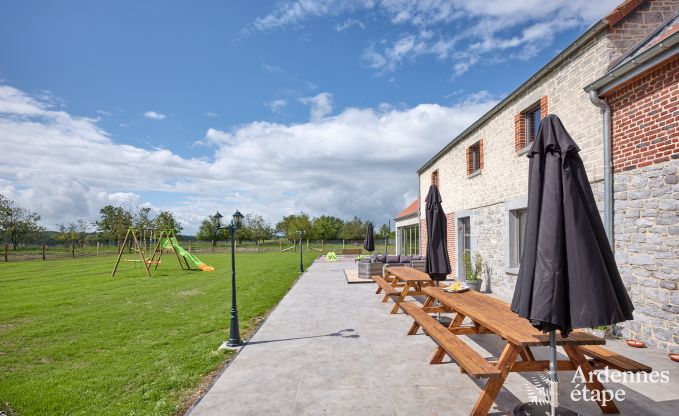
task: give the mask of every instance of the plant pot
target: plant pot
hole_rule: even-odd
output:
[[[467,280],[466,282],[469,287],[474,290],[480,292],[482,283],[483,281],[482,279],[479,279],[471,281]]]
[[[636,348],[646,348],[646,344],[644,342],[637,340],[631,339],[627,339],[626,342],[628,346]]]

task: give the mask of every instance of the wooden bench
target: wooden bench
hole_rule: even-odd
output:
[[[362,254],[362,249],[360,248],[343,248],[341,252],[341,254],[346,255],[358,255]]]
[[[578,347],[585,355],[592,358],[594,367],[599,368],[606,366],[622,371],[635,373],[642,372],[650,373],[653,369],[648,366],[621,355],[618,353],[596,345],[584,345]]]
[[[385,303],[389,296],[400,296],[401,292],[398,288],[393,286],[382,277],[378,275],[373,275],[372,278],[378,285],[378,288],[375,294],[379,294],[382,289],[385,293],[383,300]]]
[[[399,307],[414,320],[415,320],[429,337],[438,345],[438,349],[431,361],[432,365],[441,363],[444,353],[450,356],[460,367],[463,371],[474,377],[491,378],[499,377],[501,373],[494,365],[490,363],[477,352],[473,349],[433,318],[418,305],[414,302],[402,302]]]

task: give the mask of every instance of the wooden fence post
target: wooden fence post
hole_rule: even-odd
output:
[[[72,250],[72,258],[75,259],[75,243],[72,243],[71,252]]]
[[[192,250],[192,246],[190,241],[188,247],[188,251],[190,254]]]
[[[345,247],[345,241],[343,238],[342,243],[342,249],[346,248]]]
[[[310,243],[309,245],[309,239],[307,239],[307,251],[311,250],[310,249],[309,247]]]
[[[98,240],[96,243],[96,256],[100,256],[99,255],[100,244]]]
[[[279,239],[279,251],[282,252],[282,239]]]
[[[44,242],[42,245],[42,260],[45,261],[46,259],[46,254],[45,252],[46,246]]]
[[[8,262],[8,244],[6,243],[4,243],[4,261],[7,262]]]
[[[213,239],[211,242],[211,252],[214,252],[215,250],[215,242]]]

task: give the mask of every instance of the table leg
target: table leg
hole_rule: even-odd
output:
[[[410,328],[407,334],[408,335],[415,335],[419,329],[420,325],[417,321],[413,320],[413,323]],[[430,296],[427,296],[427,300],[426,298],[424,305],[423,303],[423,308],[430,307],[434,300],[434,298]]]
[[[395,302],[394,306],[391,311],[391,314],[395,314],[398,312],[399,308],[399,304],[403,301],[404,301],[409,292],[410,292],[411,284],[410,282],[406,282],[400,295],[395,301]]]
[[[577,346],[569,345],[565,345],[563,348],[573,364],[577,368],[578,366],[582,370],[582,374],[588,382],[584,383],[591,392],[598,391],[598,397],[601,398],[605,388],[593,373],[594,371],[582,352]],[[597,402],[603,413],[610,414],[615,414],[619,413],[617,407],[613,401],[608,401],[604,404],[601,400],[597,401]],[[592,381],[589,383],[590,377]]]
[[[498,362],[497,366],[501,373],[499,377],[491,378],[486,384],[471,413],[474,416],[486,416],[491,408],[511,369],[521,348],[508,342],[502,353]]]

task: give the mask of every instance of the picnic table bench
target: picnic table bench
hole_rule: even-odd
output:
[[[414,296],[423,295],[422,288],[436,284],[427,274],[411,267],[404,266],[400,267],[393,267],[387,266],[384,270],[384,277],[374,275],[372,278],[379,285],[376,291],[376,295],[385,290],[385,295],[382,302],[385,302],[391,297],[395,303],[391,311],[392,314],[398,313],[399,308],[399,304],[404,301],[407,296]]]
[[[358,255],[362,254],[362,248],[342,248],[341,253],[343,255]]]
[[[549,360],[535,360],[531,347],[549,345],[549,335],[541,332],[531,325],[529,321],[512,312],[508,304],[498,299],[473,291],[458,293],[448,293],[438,287],[426,287],[421,290],[428,298],[422,306],[414,302],[401,302],[397,305],[414,320],[408,334],[413,335],[421,328],[436,344],[437,348],[430,362],[439,365],[447,354],[459,365],[461,371],[475,377],[488,379],[472,411],[471,415],[487,415],[501,388],[510,372],[526,372],[545,371],[549,369]],[[588,333],[576,331],[565,337],[557,336],[557,344],[563,347],[569,360],[557,360],[557,370],[562,371],[573,371],[579,367],[588,381],[586,387],[594,392],[605,389],[597,378],[589,376],[594,370],[609,366],[621,371],[650,372],[652,368],[599,346],[605,344],[605,340]],[[487,360],[458,336],[467,334],[495,334],[507,342],[498,360]],[[448,328],[432,317],[428,313],[443,310],[452,311],[455,315]],[[597,401],[603,413],[619,413],[615,403]],[[432,307],[433,300],[438,300],[442,306]],[[472,324],[464,324],[465,319],[469,319]]]

